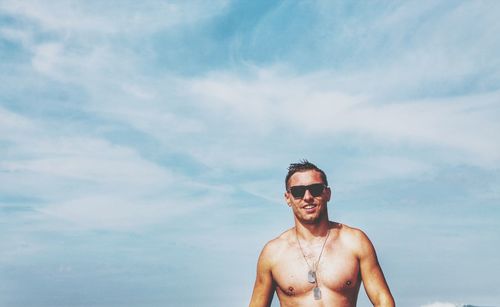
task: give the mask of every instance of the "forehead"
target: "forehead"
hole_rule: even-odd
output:
[[[307,170],[305,171],[297,172],[292,175],[289,180],[289,186],[304,185],[309,185],[315,183],[323,183],[320,172],[319,172],[315,170]]]

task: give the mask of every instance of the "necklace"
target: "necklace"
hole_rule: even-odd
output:
[[[311,266],[308,261],[301,246],[300,241],[297,234],[297,230],[295,227],[295,232],[297,241],[301,252],[304,259],[309,269],[308,274],[308,282],[315,284],[315,286],[313,290],[314,298],[316,300],[320,300],[321,298],[321,291],[318,285],[317,271],[322,254],[330,233],[330,228],[328,231],[324,242],[323,243],[318,259],[315,263],[314,261],[312,266]]]

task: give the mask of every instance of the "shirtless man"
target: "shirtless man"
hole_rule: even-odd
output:
[[[276,291],[282,307],[291,306],[311,306],[346,307],[356,306],[359,289],[362,282],[369,298],[374,306],[396,306],[379,265],[373,245],[366,235],[361,230],[328,220],[327,203],[330,199],[331,193],[325,173],[307,160],[296,164],[291,164],[285,180],[286,185],[285,200],[294,213],[295,226],[266,244],[259,257],[257,268],[257,275],[251,300],[250,307],[267,307],[271,305],[274,291]]]

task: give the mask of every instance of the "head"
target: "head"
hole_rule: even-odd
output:
[[[323,219],[328,220],[327,207],[327,203],[330,199],[331,195],[326,176],[324,172],[316,166],[305,159],[299,163],[295,163],[290,165],[285,184],[286,186],[285,199],[287,203],[292,209],[294,213],[296,221],[306,224],[312,224],[317,223]]]
[[[297,172],[301,172],[305,171],[312,170],[319,172],[321,176],[322,180],[326,187],[328,184],[327,178],[325,172],[312,163],[307,160],[304,159],[298,163],[291,163],[289,167],[288,168],[288,172],[285,179],[285,185],[287,192],[289,188],[289,181],[293,174]]]

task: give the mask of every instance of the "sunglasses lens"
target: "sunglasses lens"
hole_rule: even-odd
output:
[[[296,186],[290,187],[290,191],[293,197],[296,198],[303,198],[307,189],[309,191],[313,197],[316,197],[321,196],[325,188],[325,185],[321,183],[317,183],[319,184],[314,184],[307,186]]]
[[[306,186],[293,186],[295,187],[291,187],[290,190],[291,193],[294,198],[303,198],[305,194],[306,188]]]
[[[317,197],[321,195],[323,193],[324,189],[325,188],[323,184],[313,184],[309,186],[308,185],[308,189],[313,197]]]

